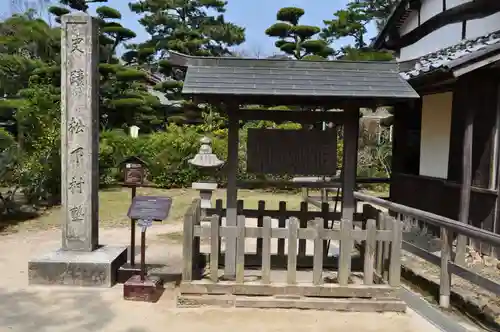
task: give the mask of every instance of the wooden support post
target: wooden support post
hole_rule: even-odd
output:
[[[472,158],[473,136],[473,129],[475,110],[471,102],[467,104],[466,115],[464,127],[463,149],[462,170],[462,183],[460,195],[460,200],[459,221],[468,225],[469,220],[470,198],[471,197],[470,190],[472,179]],[[467,239],[464,235],[458,235],[457,240],[455,263],[464,266],[465,262]]]
[[[450,302],[451,278],[451,274],[449,270],[449,263],[451,259],[452,247],[452,232],[448,230],[441,226],[441,253],[440,276],[439,301],[439,305],[444,308],[449,308]]]
[[[343,164],[342,171],[343,175],[342,186],[342,219],[347,219],[353,221],[355,206],[354,192],[356,183],[357,163],[357,154],[359,130],[359,109],[348,109],[345,110],[344,139]]]
[[[229,115],[228,138],[228,159],[226,164],[227,174],[227,191],[226,223],[227,226],[237,226],[237,182],[238,160],[239,130],[239,121],[235,114],[230,112]],[[225,266],[224,277],[227,279],[234,279],[236,275],[236,266],[235,262],[236,256],[236,237],[230,237],[226,239],[225,258]]]

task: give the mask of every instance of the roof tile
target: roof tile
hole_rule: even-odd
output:
[[[404,70],[399,74],[406,80],[410,80],[422,76],[427,73],[442,68],[452,68],[476,57],[484,52],[492,51],[500,48],[500,30],[492,33],[472,39],[465,40],[457,44],[426,55],[415,60],[407,61],[405,65],[412,64],[412,68]],[[404,68],[405,64],[401,63]]]

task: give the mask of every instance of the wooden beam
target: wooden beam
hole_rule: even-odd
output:
[[[309,124],[323,121],[328,122],[332,122],[336,124],[342,124],[344,120],[344,116],[345,112],[340,111],[336,112],[314,111],[285,111],[261,109],[240,109],[236,111],[229,110],[230,113],[237,113],[237,117],[241,120],[245,121],[258,120],[263,120],[277,122],[282,122],[287,121],[301,123],[307,123]]]
[[[227,205],[226,224],[229,226],[237,226],[237,182],[238,160],[239,130],[239,125],[238,118],[229,115],[228,138],[228,158],[226,166],[227,176],[228,181],[226,190],[227,196]],[[227,279],[232,279],[236,277],[236,238],[230,237],[226,239],[226,245],[225,266],[224,277]]]
[[[472,172],[473,134],[474,117],[475,113],[475,106],[470,101],[466,107],[466,112],[464,128],[463,150],[462,161],[462,176],[460,196],[459,215],[459,220],[461,223],[468,224],[469,220],[470,200],[471,194]],[[465,262],[467,239],[464,235],[458,235],[457,240],[455,263],[464,266]]]
[[[354,192],[356,184],[357,162],[358,139],[359,135],[359,109],[350,109],[346,111],[346,117],[344,127],[344,142],[343,161],[342,172],[343,176],[342,191],[343,196],[342,199],[342,219],[353,220],[355,209],[355,205]]]

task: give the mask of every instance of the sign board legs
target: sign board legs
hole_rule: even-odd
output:
[[[130,237],[130,265],[133,266],[135,265],[135,219],[131,218],[130,221],[131,230]],[[132,202],[136,195],[136,186],[131,187],[131,200]]]
[[[147,273],[145,259],[146,237],[146,229],[152,225],[152,219],[144,220],[138,220],[138,225],[141,226],[141,256],[140,271],[139,275],[136,274],[132,276],[124,283],[123,292],[124,299],[127,300],[149,302],[157,302],[164,290],[162,281],[159,277],[153,276],[148,276]]]
[[[135,264],[135,248],[136,244],[135,240],[136,236],[135,228],[136,226],[136,219],[130,217],[130,243],[129,250],[130,258],[129,262],[121,266],[118,271],[118,283],[124,283],[131,277],[140,273],[140,267]],[[137,186],[131,186],[131,202],[133,201],[136,195],[137,190]]]

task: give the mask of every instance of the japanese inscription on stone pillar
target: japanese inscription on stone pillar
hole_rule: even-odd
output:
[[[62,246],[64,250],[89,251],[96,249],[98,242],[98,142],[99,135],[98,118],[98,73],[97,69],[98,53],[98,39],[97,23],[89,15],[82,13],[74,13],[63,16],[62,20],[61,97],[61,139],[62,173],[62,202],[64,208]]]

